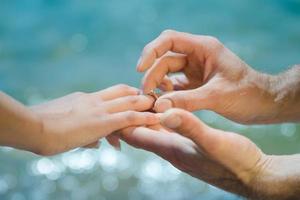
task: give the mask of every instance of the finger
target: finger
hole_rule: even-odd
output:
[[[198,97],[197,90],[195,89],[193,90],[180,91],[176,91],[165,94],[158,98],[154,105],[154,110],[157,112],[164,112],[171,108],[180,108],[191,111],[198,109],[197,104],[194,103],[198,101]]]
[[[162,82],[164,78],[168,73],[173,72],[177,72],[181,70],[185,67],[187,62],[186,60],[186,56],[181,54],[173,54],[169,55],[166,55],[161,58],[156,62],[154,64],[146,73],[142,81],[142,88],[144,93],[146,94],[150,92],[152,90],[158,87]]]
[[[152,66],[156,59],[161,57],[163,55],[169,51],[185,54],[190,54],[194,51],[195,41],[195,35],[190,34],[186,33],[178,32],[170,30],[169,30],[162,32],[159,37],[158,37],[147,45],[146,45],[144,49],[137,65],[137,69],[139,72],[143,72]]]
[[[161,121],[162,125],[167,127],[180,134],[190,139],[195,142],[198,146],[206,148],[206,144],[211,144],[210,141],[217,141],[219,137],[219,133],[218,135],[213,129],[206,125],[197,118],[196,116],[189,112],[184,110],[178,109],[171,109],[164,113],[161,117]]]
[[[111,134],[107,136],[106,139],[110,145],[112,145],[115,149],[119,151],[121,150],[121,146],[120,142],[119,138],[120,139],[118,135],[115,134]]]
[[[183,90],[188,89],[188,87],[190,84],[188,78],[187,79],[186,75],[182,74],[176,74],[178,75],[174,75],[170,77],[169,78],[169,79],[171,82],[173,86],[173,89],[176,90]]]
[[[105,89],[97,92],[92,93],[92,95],[94,95],[98,98],[103,100],[104,101],[112,100],[113,99],[122,97],[132,95],[137,95],[139,92],[140,91],[136,88],[123,84],[119,84]]]
[[[138,126],[151,125],[158,124],[159,120],[158,116],[153,113],[147,112],[146,112],[127,111],[111,114],[107,117],[106,118],[103,123],[107,125],[106,127],[106,131],[107,135],[112,132],[132,126]]]
[[[84,146],[83,148],[89,148],[96,149],[100,147],[101,143],[101,141],[96,141],[94,142]]]
[[[173,91],[173,84],[170,78],[166,75],[165,75],[162,81],[158,87],[160,90],[165,91]]]
[[[155,153],[163,157],[170,151],[175,142],[174,141],[174,135],[176,134],[167,134],[160,131],[153,130],[149,128],[143,127],[132,127],[122,130],[121,137],[122,141],[123,140],[130,145],[139,148]]]
[[[243,171],[247,171],[259,160],[262,155],[261,150],[252,142],[247,138],[243,136],[239,135],[235,133],[227,132],[209,127],[199,120],[196,116],[189,112],[184,110],[178,109],[172,109],[161,115],[161,121],[162,125],[169,128],[187,138],[193,141],[204,153],[209,155],[213,159],[217,160],[225,166],[232,170]],[[245,155],[249,155],[253,156],[254,160],[245,160]]]
[[[102,108],[105,108],[106,111],[111,113],[127,111],[128,110],[143,111],[148,110],[152,108],[154,103],[154,98],[150,96],[146,95],[136,95],[134,96],[129,96],[118,98],[113,100],[107,101],[102,104]]]
[[[206,85],[199,88],[188,90],[183,90],[167,93],[159,97],[156,101],[154,106],[154,110],[157,112],[164,112],[169,109],[172,108],[181,108],[190,111],[194,111],[204,109],[212,109],[213,106],[217,100],[215,92],[215,90],[208,85]]]

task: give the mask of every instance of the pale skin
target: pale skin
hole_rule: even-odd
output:
[[[142,112],[153,108],[154,99],[150,97],[139,95],[136,89],[123,85],[110,88],[94,93],[77,93],[43,104],[28,108],[0,92],[0,145],[13,147],[30,151],[42,155],[51,155],[63,152],[79,147],[90,147],[96,145],[98,140],[104,137],[109,137],[112,144],[118,145],[118,138],[111,133],[120,131],[122,139],[132,145],[155,153],[172,163],[176,167],[193,176],[224,189],[254,199],[297,199],[300,194],[300,186],[299,155],[283,156],[273,156],[264,154],[255,144],[245,137],[238,134],[215,129],[207,126],[189,112],[179,109],[169,109],[175,107],[191,111],[205,109],[214,111],[230,119],[245,124],[262,123],[298,122],[300,118],[300,83],[300,67],[295,67],[284,73],[276,76],[258,73],[240,59],[213,37],[205,36],[199,36],[171,31],[167,31],[145,47],[143,54],[137,67],[138,71],[146,71],[142,85],[145,94],[158,87],[168,92],[158,98],[153,109],[164,114],[157,114]],[[182,74],[171,77],[167,76],[174,71]]]
[[[118,85],[93,93],[85,93],[77,92],[55,100],[31,107],[27,107],[0,91],[0,146],[7,146],[29,151],[41,155],[52,155],[64,152],[79,147],[96,147],[99,140],[104,137],[108,137],[109,142],[118,147],[118,138],[114,137],[111,133],[124,128],[132,126],[139,126],[159,123],[158,117],[152,113],[146,112],[139,112],[148,110],[153,107],[154,100],[151,96],[139,95],[138,89],[125,85]]]
[[[254,70],[213,37],[195,35],[173,31],[164,31],[161,35],[145,47],[137,66],[137,70],[145,73],[142,83],[143,93],[147,93],[156,88],[161,88],[165,93],[157,99],[153,109],[159,112],[165,112],[160,116],[161,124],[152,126],[127,128],[121,134],[123,140],[136,147],[151,151],[169,161],[179,169],[191,175],[228,191],[233,192],[252,199],[268,199],[273,200],[298,199],[300,195],[300,155],[274,156],[265,154],[252,142],[247,138],[238,134],[215,129],[207,126],[189,112],[176,108],[180,108],[191,111],[206,109],[214,111],[234,121],[245,124],[259,124],[289,122],[300,122],[300,67],[296,66],[282,74],[276,75],[263,74]],[[176,72],[180,74],[171,75]]]

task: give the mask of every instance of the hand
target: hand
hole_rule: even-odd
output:
[[[299,188],[299,172],[298,168],[294,166],[299,164],[299,158],[292,161],[290,158],[282,156],[266,156],[255,144],[245,137],[234,133],[219,130],[209,127],[200,121],[197,117],[186,111],[178,109],[172,109],[161,115],[161,121],[162,125],[154,125],[147,127],[126,128],[121,134],[121,138],[129,144],[135,147],[144,149],[155,153],[168,161],[179,169],[195,177],[225,190],[256,199],[294,199],[300,192],[297,188]]]
[[[272,84],[275,78],[270,75],[260,74],[252,69],[238,57],[220,43],[217,39],[210,36],[195,35],[173,31],[164,31],[161,35],[145,47],[137,66],[137,70],[141,72],[147,71],[141,84],[145,94],[158,87],[169,93],[161,96],[157,101],[154,109],[158,112],[163,112],[172,107],[182,108],[191,111],[203,109],[207,109],[212,110],[234,121],[246,124],[255,123],[271,123],[281,121],[278,115],[283,100],[278,91],[272,88]],[[168,78],[168,73],[176,73],[181,73]]]
[[[123,85],[117,85],[98,92],[88,94],[86,93],[76,93],[36,106],[34,106],[30,109],[39,116],[43,125],[41,136],[40,147],[34,152],[43,155],[51,155],[67,151],[76,147],[91,146],[96,145],[99,139],[108,136],[113,132],[126,127],[157,123],[158,121],[154,114],[146,112],[135,112],[148,110],[153,107],[154,99],[150,96],[138,95],[138,89]],[[116,141],[115,137],[111,137],[111,144]]]

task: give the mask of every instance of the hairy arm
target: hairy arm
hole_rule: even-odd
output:
[[[223,45],[218,39],[211,36],[203,35],[197,35],[170,30],[163,32],[155,39],[145,46],[137,65],[137,70],[145,73],[141,83],[143,90],[146,94],[153,89],[158,88],[168,92],[159,97],[154,106],[155,112],[164,112],[171,108],[181,108],[189,111],[204,110],[211,110],[229,119],[239,123],[248,124],[265,124],[300,121],[300,88],[300,67],[296,66],[289,70],[278,75],[271,75],[258,72],[254,70],[230,50]]]
[[[203,123],[195,116],[185,110],[175,109],[171,109],[160,115],[161,124],[154,126],[131,128],[122,131],[122,139],[133,146],[147,150],[157,154],[169,162],[182,171],[203,181],[227,191],[235,193],[254,200],[294,200],[299,199],[300,193],[300,154],[275,156],[265,154],[250,140],[242,135],[212,128]]]
[[[271,93],[276,94],[274,100],[279,106],[279,112],[277,117],[278,121],[285,122],[300,122],[300,65],[297,65],[283,73],[276,76],[271,76],[269,86]]]

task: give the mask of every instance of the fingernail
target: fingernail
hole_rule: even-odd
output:
[[[182,120],[180,116],[176,114],[170,113],[166,112],[168,113],[163,114],[161,117],[161,123],[165,126],[172,129],[176,128],[180,126],[182,122]]]
[[[173,106],[171,101],[168,99],[159,99],[155,102],[154,109],[157,112],[164,112],[171,108],[173,107],[171,106]]]

